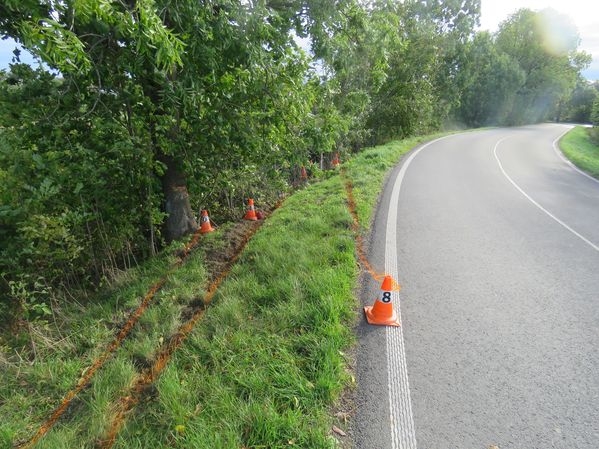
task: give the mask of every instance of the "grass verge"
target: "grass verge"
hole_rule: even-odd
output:
[[[327,178],[292,195],[259,230],[221,286],[204,315],[179,348],[156,382],[144,391],[140,402],[127,415],[113,447],[123,448],[279,448],[286,447],[335,448],[341,444],[331,431],[332,425],[345,426],[332,416],[331,406],[352,382],[347,351],[352,345],[357,306],[353,293],[358,273],[355,256],[355,242],[342,177],[332,172]],[[17,345],[4,343],[0,384],[0,447],[8,448],[32,435],[113,337],[127,312],[136,307],[144,294],[172,265],[174,256],[166,255],[129,274],[122,285],[87,306],[70,305],[59,311],[57,323],[40,323],[39,337],[47,340],[32,362],[14,356]],[[223,248],[224,230],[205,237],[183,266],[172,272],[129,336],[55,426],[34,447],[39,448],[95,448],[109,430],[119,400],[129,393],[134,379],[151,364],[167,340],[177,332],[193,304],[202,302],[211,276],[206,255]],[[362,231],[366,231],[386,174],[406,151],[426,139],[405,140],[364,151],[345,164],[346,175],[351,179]]]
[[[599,147],[591,141],[590,135],[591,129],[589,128],[577,126],[564,135],[559,142],[560,148],[565,156],[580,169],[599,180]]]

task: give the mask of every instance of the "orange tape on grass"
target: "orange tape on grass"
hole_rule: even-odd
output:
[[[194,234],[192,238],[184,248],[179,259],[166,275],[153,285],[144,297],[141,303],[131,314],[126,322],[116,336],[110,343],[104,351],[92,364],[78,381],[76,387],[69,391],[64,397],[58,406],[30,439],[14,446],[19,449],[27,449],[31,448],[45,435],[49,432],[66,411],[77,395],[87,387],[96,373],[101,369],[113,353],[121,346],[123,341],[128,337],[136,323],[146,310],[157,292],[163,287],[166,282],[168,275],[172,273],[174,269],[181,266],[188,256],[193,248],[198,244],[200,234],[198,229]]]
[[[176,351],[188,337],[197,323],[203,316],[206,308],[211,302],[219,287],[226,277],[241,254],[246,245],[262,224],[261,222],[257,222],[244,237],[237,251],[231,258],[218,276],[209,286],[203,301],[203,306],[199,307],[187,321],[182,324],[163,349],[159,351],[152,366],[147,369],[135,378],[127,395],[121,397],[116,406],[116,410],[105,438],[101,440],[97,446],[98,449],[110,449],[116,441],[117,437],[125,422],[129,413],[141,400],[145,391],[155,382],[166,367]]]
[[[356,243],[356,250],[360,265],[376,280],[382,282],[387,274],[376,272],[370,263],[365,253],[363,237],[360,231],[360,226],[355,199],[353,192],[353,185],[351,181],[348,177],[344,168],[342,168],[341,173],[344,182],[347,198],[348,209],[352,217],[352,229]],[[400,291],[400,285],[393,279],[393,291]]]

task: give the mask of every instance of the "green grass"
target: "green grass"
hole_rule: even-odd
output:
[[[579,168],[595,178],[599,178],[599,147],[591,141],[590,135],[591,129],[583,127],[577,126],[563,136],[559,143],[560,148],[566,157]]]
[[[355,254],[355,244],[342,176],[336,172],[294,194],[269,218],[248,245],[203,316],[156,383],[129,414],[116,441],[115,448],[281,448],[286,447],[333,448],[340,444],[331,433],[332,423],[342,428],[344,423],[335,421],[331,407],[353,380],[349,353],[354,342],[353,327],[359,314],[354,292],[358,276]],[[75,386],[85,367],[97,357],[151,285],[167,272],[175,258],[168,252],[128,274],[118,286],[85,305],[71,305],[60,310],[58,325],[44,324],[39,334],[45,336],[34,364],[11,357],[0,372],[0,449],[31,436],[68,390]],[[206,253],[222,246],[222,231],[203,237],[199,247],[181,268],[170,273],[167,281],[130,335],[79,396],[56,426],[34,447],[39,448],[93,448],[110,423],[115,404],[125,394],[139,370],[149,364],[163,341],[173,334],[185,319],[182,313],[189,303],[205,296],[208,276],[204,262]],[[362,232],[366,232],[387,172],[411,148],[426,139],[422,138],[397,142],[364,151],[344,165],[346,176],[352,180]]]
[[[56,309],[54,319],[47,323],[34,323],[32,339],[36,341],[37,354],[33,361],[28,361],[33,355],[16,342],[10,341],[2,345],[10,356],[0,371],[0,414],[6,419],[0,420],[0,448],[9,447],[14,443],[29,438],[50,415],[67,392],[75,387],[84,370],[103,353],[132,310],[138,306],[142,298],[152,285],[165,274],[174,262],[173,251],[168,251],[159,257],[126,274],[110,289],[100,294],[94,300],[81,304],[73,302]],[[179,292],[173,293],[172,287],[166,287],[155,296],[151,306],[141,318],[130,336],[103,369],[99,371],[90,388],[84,390],[74,402],[61,421],[65,424],[58,427],[39,443],[37,447],[63,447],[59,437],[53,437],[64,432],[73,434],[76,442],[88,430],[72,431],[82,426],[78,422],[94,422],[98,420],[99,409],[98,404],[106,402],[107,391],[111,394],[109,401],[120,396],[119,383],[129,384],[136,370],[122,368],[131,364],[137,354],[153,354],[160,336],[170,334],[178,323],[178,310],[172,298],[173,294],[182,297],[186,297],[188,287],[181,288]],[[206,274],[201,265],[201,256],[188,261],[190,272],[195,274],[195,285],[200,285],[204,282]],[[103,392],[97,385],[107,373],[111,373]],[[64,447],[80,447],[79,443],[75,444],[66,440]],[[111,365],[120,367],[120,375],[115,375]]]

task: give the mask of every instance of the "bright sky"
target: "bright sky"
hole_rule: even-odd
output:
[[[482,0],[481,28],[493,31],[497,30],[498,24],[520,8],[528,8],[534,10],[539,10],[550,7],[570,17],[578,29],[581,39],[579,49],[590,53],[593,57],[593,61],[590,67],[582,73],[589,80],[599,80],[599,3],[595,0]],[[12,52],[15,47],[14,40],[0,40],[0,69],[7,68],[13,56]],[[21,61],[32,63],[32,59],[23,53]]]
[[[591,0],[481,0],[482,7],[481,16],[481,28],[496,32],[499,23],[522,7],[537,11],[547,8],[552,8],[562,14],[569,16],[577,28],[581,39],[579,50],[583,50],[593,55],[593,61],[588,69],[583,71],[583,75],[589,80],[599,80],[599,2]]]

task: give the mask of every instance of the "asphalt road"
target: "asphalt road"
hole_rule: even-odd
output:
[[[450,136],[414,150],[390,176],[376,216],[369,252],[373,266],[396,276],[403,288],[394,298],[395,308],[401,312],[402,328],[359,325],[358,375],[358,412],[354,431],[357,449],[468,449],[496,447],[500,449],[594,449],[599,447],[599,183],[577,172],[559,156],[553,145],[569,127],[549,124],[518,128],[486,130]],[[380,284],[364,275],[363,302],[370,305],[380,292]]]

